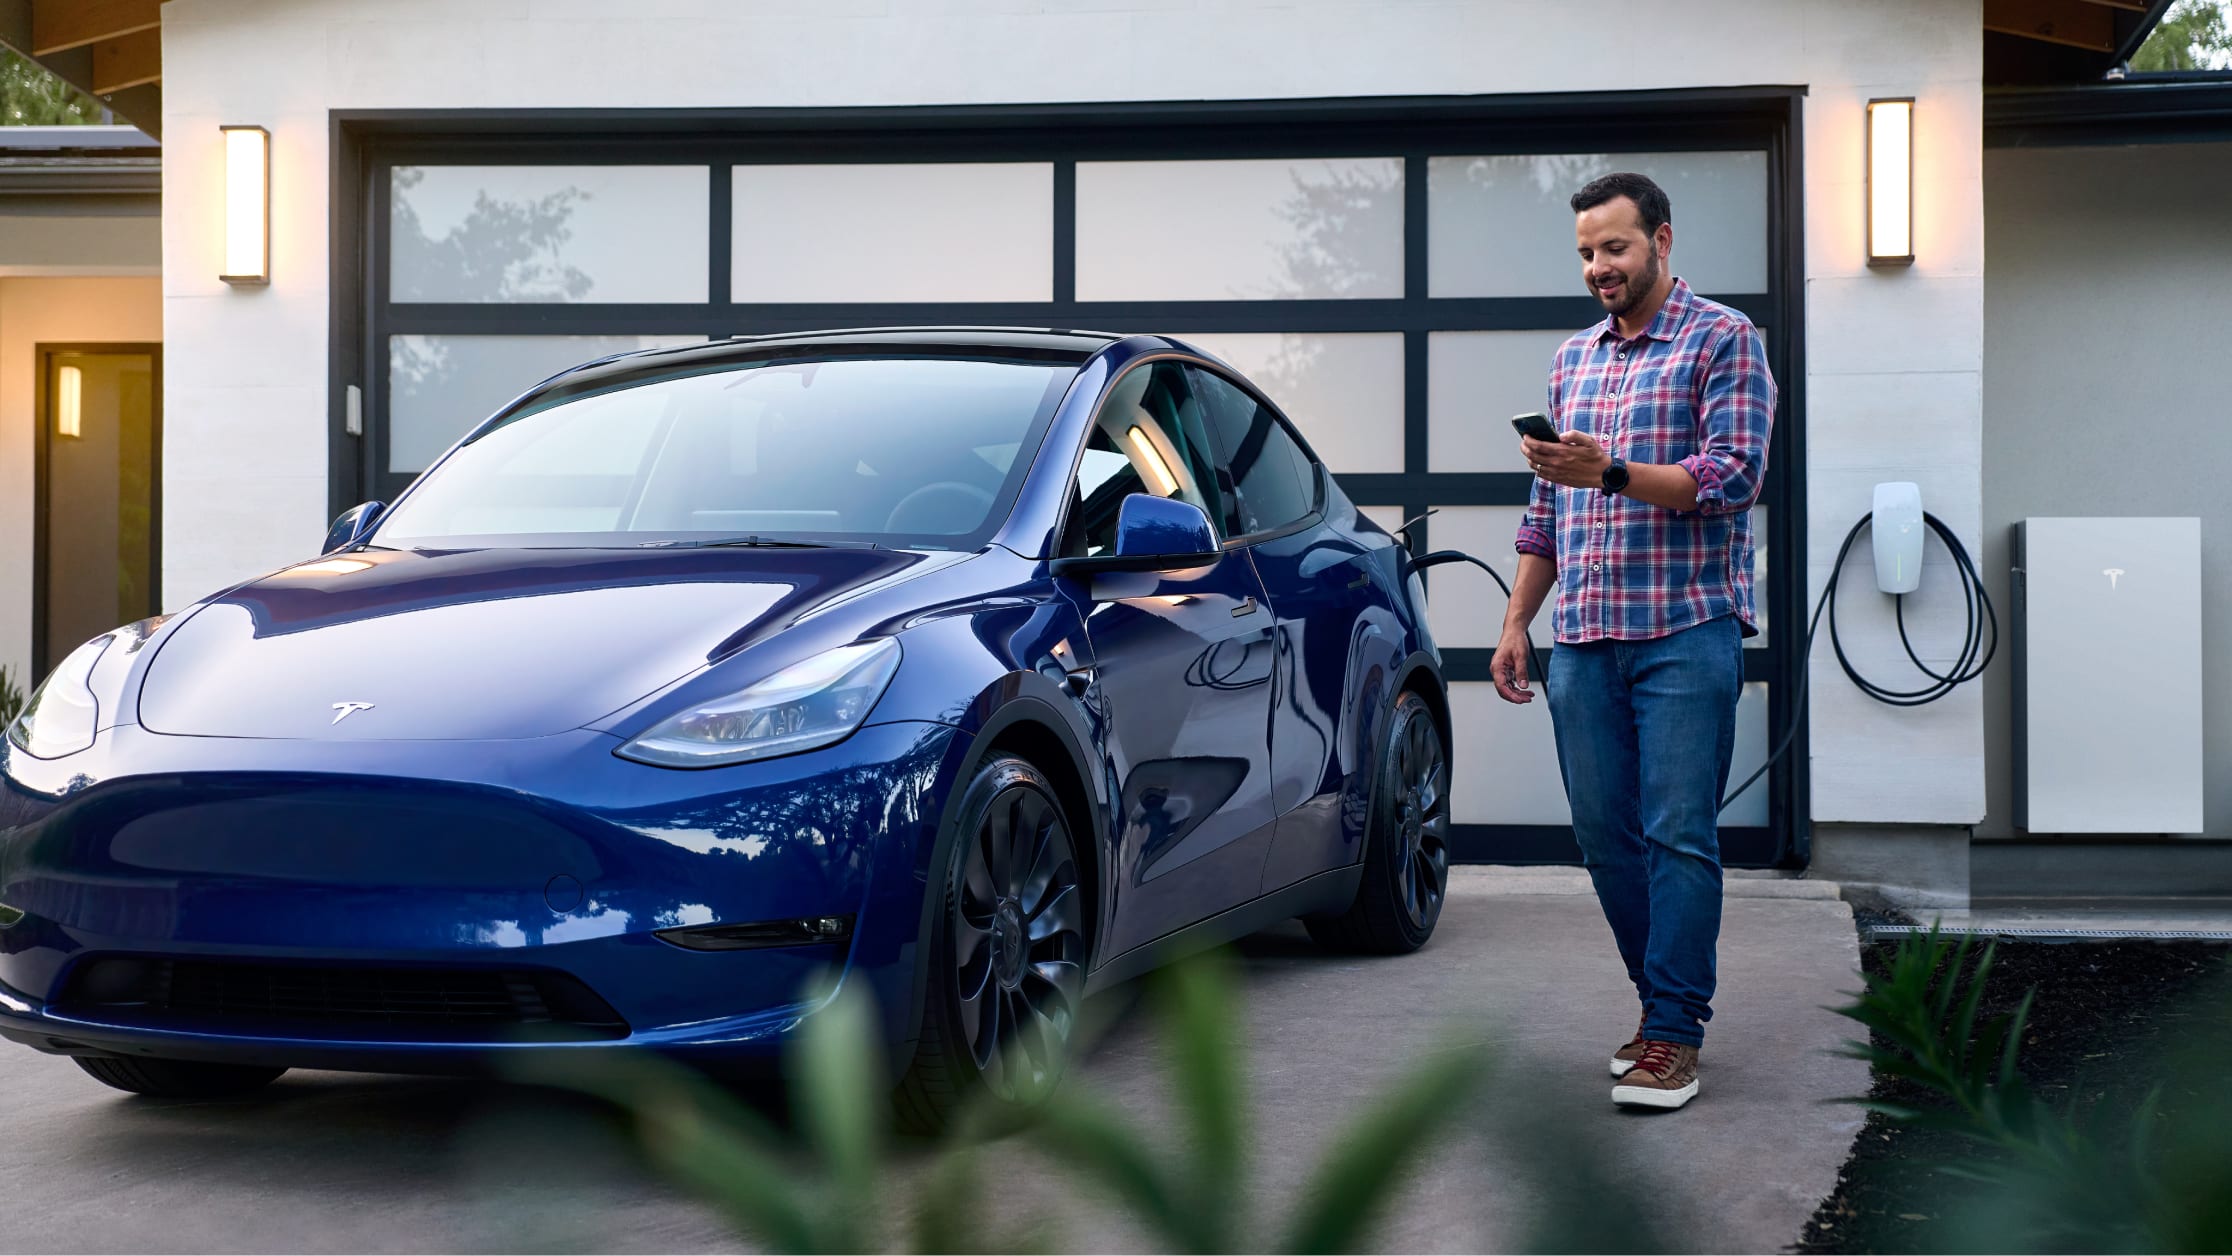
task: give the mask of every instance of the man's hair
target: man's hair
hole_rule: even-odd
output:
[[[1666,193],[1650,178],[1639,173],[1617,172],[1592,180],[1570,198],[1572,212],[1578,214],[1620,197],[1629,198],[1638,207],[1645,235],[1654,235],[1659,226],[1671,222],[1671,207]]]

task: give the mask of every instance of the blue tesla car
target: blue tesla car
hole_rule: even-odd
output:
[[[1396,540],[1360,514],[1270,400],[1216,359],[1169,338],[1022,330],[885,329],[735,340],[610,357],[547,380],[478,426],[389,507],[368,502],[337,519],[321,556],[84,643],[53,669],[0,747],[0,1032],[140,1094],[217,1094],[262,1086],[288,1068],[469,1072],[512,1052],[656,1051],[723,1067],[765,1064],[837,980],[864,988],[887,1026],[901,1114],[929,1125],[978,1088],[1025,1100],[1057,1077],[1082,997],[1179,954],[1299,916],[1331,947],[1406,953],[1433,932],[1447,886],[1449,712],[1417,580]]]

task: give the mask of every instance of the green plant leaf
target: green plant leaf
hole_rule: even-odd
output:
[[[1282,1250],[1297,1253],[1349,1252],[1363,1248],[1369,1229],[1411,1167],[1431,1148],[1439,1133],[1469,1109],[1466,1100],[1484,1078],[1484,1064],[1475,1051],[1448,1051],[1431,1057],[1365,1105],[1365,1111],[1343,1130],[1313,1175]]]

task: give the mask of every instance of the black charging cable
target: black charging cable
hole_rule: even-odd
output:
[[[1856,540],[1872,525],[1872,511],[1857,521],[1842,543],[1828,579],[1810,619],[1800,660],[1809,658],[1824,613],[1828,617],[1833,648],[1844,673],[1868,696],[1887,705],[1910,707],[1933,703],[1981,676],[1997,652],[1998,634],[1996,613],[1970,555],[1954,533],[1934,515],[1924,514],[1924,521],[1939,538],[1953,558],[1966,620],[1961,649],[1951,666],[1942,674],[1921,661],[1904,623],[1904,594],[1896,594],[1895,612],[1901,643],[1910,660],[1932,683],[1915,690],[1894,690],[1863,677],[1842,646],[1834,608],[1842,570]],[[1487,572],[1509,600],[1513,593],[1499,572],[1483,560],[1460,551],[1442,549],[1410,561],[1412,571],[1449,562],[1469,562]],[[1795,720],[1761,767],[1727,794],[1720,804],[1723,811],[1757,781],[1790,749],[1802,721]],[[1547,667],[1530,637],[1529,654],[1533,671],[1547,697]],[[1799,687],[1792,710],[1802,710],[1810,682],[1810,668],[1801,667]]]

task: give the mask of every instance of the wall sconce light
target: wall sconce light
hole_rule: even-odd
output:
[[[224,269],[218,278],[233,285],[260,285],[269,283],[270,168],[269,133],[260,126],[233,125],[220,127],[225,143],[225,238]]]
[[[74,365],[61,365],[57,373],[56,406],[57,434],[62,437],[79,438],[82,434],[82,369]]]
[[[1915,261],[1912,239],[1913,215],[1913,97],[1869,100],[1867,107],[1867,232],[1868,266],[1902,266]]]

